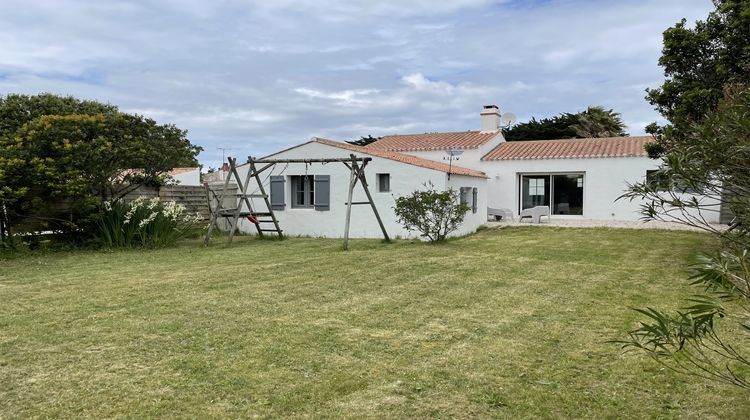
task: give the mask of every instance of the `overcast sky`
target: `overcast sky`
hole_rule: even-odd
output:
[[[206,148],[199,159],[206,165],[217,166],[224,146],[234,156],[262,155],[319,135],[344,141],[362,136],[478,129],[481,105],[493,103],[518,115],[520,121],[601,105],[621,112],[631,134],[642,134],[646,124],[659,118],[644,98],[644,88],[657,86],[664,79],[658,64],[662,31],[684,17],[691,21],[704,18],[712,7],[710,0],[326,0],[304,1],[282,0],[156,0],[148,1],[0,0],[0,94],[52,92],[113,103],[126,112],[139,113],[188,130],[191,141]]]

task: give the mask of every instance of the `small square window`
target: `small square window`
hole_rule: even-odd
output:
[[[378,192],[390,192],[390,174],[386,173],[380,173],[382,174],[377,174],[377,178]]]

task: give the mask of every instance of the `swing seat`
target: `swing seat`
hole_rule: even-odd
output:
[[[256,225],[258,225],[261,223],[252,215],[247,215],[246,218],[248,221]]]

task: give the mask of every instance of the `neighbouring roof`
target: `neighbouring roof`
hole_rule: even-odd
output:
[[[637,136],[631,137],[593,138],[575,139],[520,141],[511,141],[502,143],[486,154],[481,160],[487,161],[506,160],[541,159],[599,158],[620,157],[643,157],[647,155],[644,147],[646,143],[653,141],[653,136]]]
[[[447,173],[449,172],[454,175],[459,175],[484,178],[487,178],[484,172],[453,165],[449,168],[448,164],[431,160],[394,152],[372,149],[347,143],[316,137],[311,141],[286,149],[265,157],[264,159],[307,144],[315,142],[326,145],[373,156],[396,161],[403,163]]]
[[[173,176],[181,174],[195,171],[199,171],[201,169],[198,167],[179,167],[177,168],[173,168],[170,172],[169,170],[168,175]]]
[[[365,146],[367,149],[384,150],[397,152],[402,151],[421,151],[457,149],[476,149],[483,145],[498,135],[498,132],[491,132],[468,131],[464,132],[451,132],[418,134],[396,135],[386,136],[376,141]]]

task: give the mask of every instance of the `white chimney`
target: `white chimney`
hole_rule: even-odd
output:
[[[480,112],[481,126],[481,132],[496,132],[500,127],[501,116],[499,109],[496,105],[484,105],[481,114]]]

